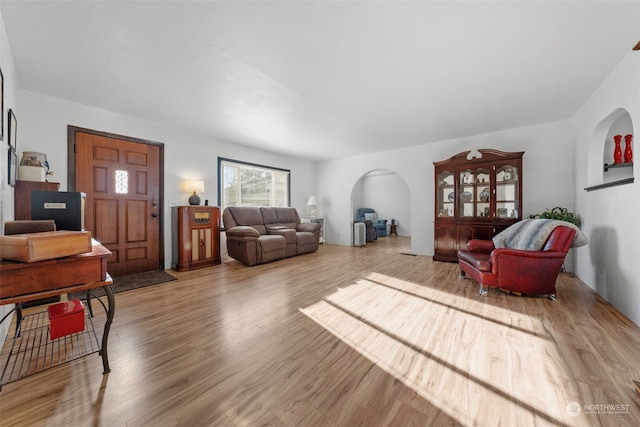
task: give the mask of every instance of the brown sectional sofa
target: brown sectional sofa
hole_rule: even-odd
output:
[[[314,252],[318,249],[320,236],[320,223],[302,223],[295,208],[283,207],[227,207],[223,213],[223,222],[226,234],[226,240],[228,255],[246,265],[250,266],[306,253]]]

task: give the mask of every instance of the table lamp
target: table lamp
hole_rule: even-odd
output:
[[[201,200],[197,193],[198,192],[202,193],[204,190],[204,181],[200,180],[183,180],[182,183],[182,190],[188,193],[192,193],[188,200],[190,205],[200,205]]]
[[[309,213],[311,217],[315,217],[317,214],[317,200],[315,195],[311,195],[313,196],[310,196],[307,202],[307,206],[309,207]]]

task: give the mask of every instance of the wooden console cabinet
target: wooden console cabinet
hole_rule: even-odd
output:
[[[509,226],[522,219],[522,157],[525,152],[506,152],[490,149],[479,149],[481,156],[468,159],[469,151],[461,152],[448,159],[435,163],[435,204],[434,261],[457,262],[457,251],[461,248],[465,248],[467,241],[475,238],[488,240]]]
[[[220,246],[220,208],[213,206],[181,206],[173,208],[172,216],[173,224],[173,235],[172,268],[178,271],[185,271],[221,263]]]

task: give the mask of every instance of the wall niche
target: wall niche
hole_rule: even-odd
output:
[[[635,157],[635,138],[632,120],[627,110],[621,108],[615,110],[599,123],[594,134],[594,140],[592,146],[590,166],[598,169],[589,174],[593,177],[597,176],[595,185],[585,188],[585,190],[590,191],[620,185],[632,183],[634,180],[634,172],[633,161],[629,162],[625,162],[625,150],[627,146],[627,135],[631,135],[631,148],[634,159]],[[614,157],[615,145],[615,138],[619,135],[622,160],[616,164]]]

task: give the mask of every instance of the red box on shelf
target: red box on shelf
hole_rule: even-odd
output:
[[[50,338],[53,340],[68,335],[84,331],[85,327],[84,314],[84,307],[82,301],[77,300],[66,301],[48,306],[48,312],[50,324]]]

